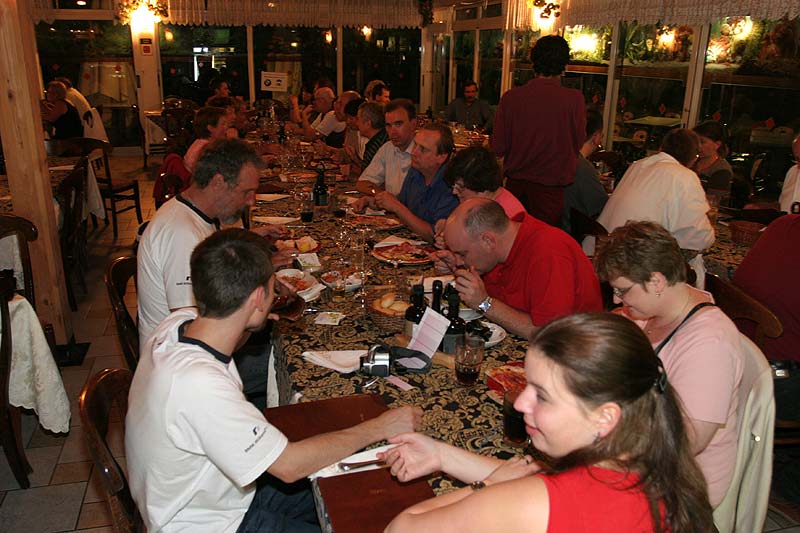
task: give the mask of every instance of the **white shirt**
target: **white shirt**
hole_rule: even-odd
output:
[[[779,199],[780,205],[780,210],[786,212],[790,212],[792,203],[800,201],[800,163],[791,167],[787,173],[784,181],[782,191]]]
[[[311,127],[322,136],[327,136],[333,132],[337,133],[343,131],[346,127],[346,122],[339,122],[335,116],[335,112],[332,110],[327,113],[318,115],[315,120],[311,123]]]
[[[415,145],[413,139],[405,150],[400,150],[390,141],[379,148],[369,165],[362,173],[359,179],[371,182],[383,187],[387,191],[396,196],[400,193],[407,173],[411,165],[411,153]]]
[[[170,310],[195,305],[190,274],[190,256],[196,245],[218,229],[214,221],[204,215],[179,195],[165,203],[156,213],[143,234],[137,254],[137,286],[139,331],[140,347],[144,347],[147,338],[164,318],[170,314]]]
[[[240,378],[234,361],[197,341],[180,337],[181,326],[196,317],[195,309],[182,309],[172,314],[158,327],[144,349],[129,392],[125,444],[130,490],[149,531],[235,532],[252,502],[256,488],[255,481],[283,453],[288,441],[278,429],[268,423],[261,412],[245,399]]]
[[[79,91],[72,87],[69,87],[64,98],[76,108],[83,123],[85,113],[91,109],[91,106],[83,95]]]
[[[631,220],[645,220],[659,223],[672,234],[682,249],[701,251],[710,247],[715,239],[715,232],[706,214],[710,210],[704,191],[697,175],[668,154],[661,152],[632,163],[597,219],[609,232]]]

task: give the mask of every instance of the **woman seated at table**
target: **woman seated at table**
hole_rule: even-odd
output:
[[[196,138],[187,151],[184,157],[184,165],[189,172],[193,174],[195,166],[203,149],[213,140],[227,137],[227,131],[231,126],[235,116],[226,109],[217,107],[203,107],[197,111],[193,124],[194,131]]]
[[[714,121],[706,121],[697,126],[692,130],[698,135],[700,140],[698,157],[693,168],[704,184],[708,193],[721,196],[730,194],[733,175],[732,168],[725,158],[728,152],[722,125]]]
[[[53,81],[48,84],[46,95],[46,100],[42,101],[41,106],[41,112],[43,120],[50,122],[54,129],[50,139],[66,139],[79,137],[83,137],[83,124],[76,108],[66,100],[67,87],[61,82],[57,81]]]
[[[676,395],[645,335],[633,323],[613,314],[579,314],[555,320],[535,333],[525,359],[526,386],[514,405],[524,415],[525,426],[534,446],[552,459],[546,469],[526,457],[506,461],[474,454],[416,433],[397,436],[389,442],[401,444],[384,455],[392,473],[402,482],[440,470],[472,485],[416,505],[401,513],[387,528],[388,532],[424,530],[559,532],[584,531],[590,523],[593,531],[712,531],[713,522],[703,477],[692,457]]]
[[[605,246],[597,255],[595,265],[601,280],[607,280],[613,289],[615,302],[624,304],[620,312],[641,327],[664,364],[670,381],[682,403],[691,450],[707,480],[710,504],[715,507],[721,502],[729,486],[736,461],[738,390],[741,382],[744,360],[740,344],[740,335],[735,325],[713,302],[711,295],[686,284],[687,267],[675,238],[660,225],[650,222],[629,222],[611,233]]]

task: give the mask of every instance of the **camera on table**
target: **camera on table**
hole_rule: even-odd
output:
[[[390,376],[391,364],[391,355],[388,347],[384,345],[375,345],[364,355],[360,357],[360,363],[359,372],[366,375],[385,377]]]

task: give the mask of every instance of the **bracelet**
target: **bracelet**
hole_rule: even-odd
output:
[[[483,481],[475,481],[469,484],[470,488],[474,491],[477,491],[483,489],[487,486],[485,482]]]

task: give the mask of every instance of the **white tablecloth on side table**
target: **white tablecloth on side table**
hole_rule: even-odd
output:
[[[46,429],[56,433],[65,433],[69,431],[71,414],[69,402],[61,377],[38,318],[30,303],[22,296],[16,295],[9,304],[12,330],[12,353],[9,386],[9,400],[12,405],[34,410],[37,414],[41,425]]]

